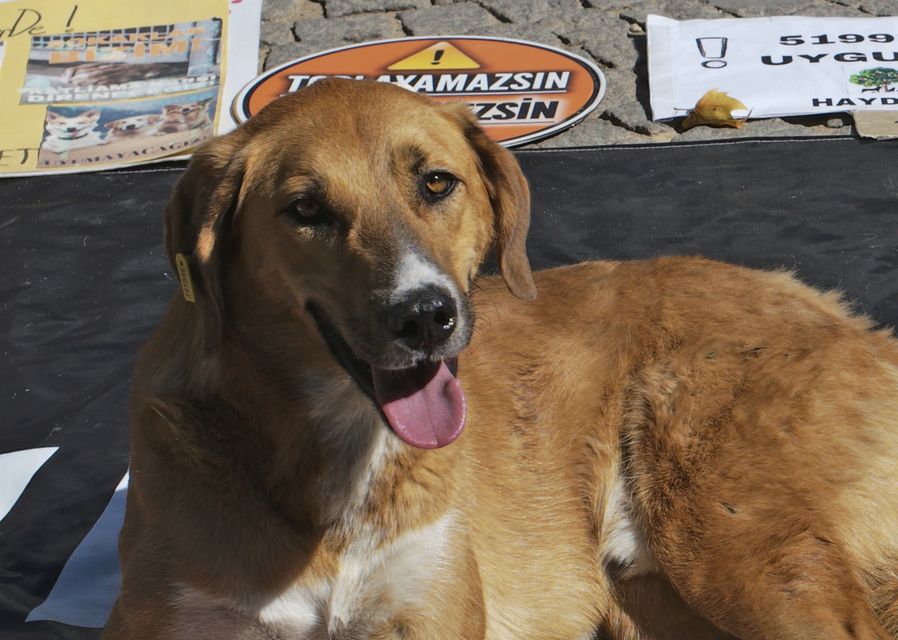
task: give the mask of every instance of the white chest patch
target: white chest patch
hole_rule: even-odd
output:
[[[442,568],[451,558],[450,550],[455,518],[451,513],[420,529],[406,533],[390,544],[376,549],[376,535],[359,535],[340,559],[338,572],[332,577],[311,583],[300,581],[257,609],[258,619],[263,623],[288,629],[304,638],[327,637],[327,632],[367,616],[388,617],[391,611],[407,609],[411,606],[427,606],[430,588],[439,578]]]
[[[603,561],[604,565],[614,565],[622,579],[656,572],[658,567],[649,549],[644,533],[635,521],[631,512],[630,500],[622,479],[617,477],[609,493],[604,512],[604,528]]]
[[[293,585],[277,597],[266,604],[258,611],[258,619],[263,623],[276,626],[289,626],[291,630],[313,638],[325,629],[325,621],[321,614],[326,610],[331,587],[326,581],[320,581],[314,584],[301,587]]]

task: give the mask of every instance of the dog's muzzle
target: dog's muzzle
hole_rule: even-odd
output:
[[[471,322],[450,291],[436,283],[408,291],[381,307],[378,321],[387,350],[393,352],[394,361],[390,364],[376,357],[367,360],[356,353],[318,303],[309,300],[307,307],[336,359],[379,407],[387,423],[403,441],[418,448],[436,448],[448,445],[459,437],[464,425],[466,413],[465,397],[456,375],[456,354],[466,344]]]

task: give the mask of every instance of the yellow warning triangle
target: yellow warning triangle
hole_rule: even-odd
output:
[[[417,52],[387,67],[388,70],[423,70],[472,69],[479,69],[481,65],[447,41],[441,41]]]

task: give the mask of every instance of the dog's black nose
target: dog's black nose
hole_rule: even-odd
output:
[[[400,303],[391,306],[388,318],[388,327],[398,341],[411,349],[431,351],[449,338],[457,324],[458,314],[455,302],[447,295],[435,289],[426,291]]]

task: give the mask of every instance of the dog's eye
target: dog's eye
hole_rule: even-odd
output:
[[[310,226],[326,224],[328,222],[328,218],[321,203],[315,198],[310,196],[304,196],[295,200],[289,205],[285,211],[296,222],[303,225]]]
[[[423,176],[422,183],[422,193],[425,199],[432,202],[442,199],[449,195],[453,190],[457,182],[456,177],[446,171],[429,172]]]

